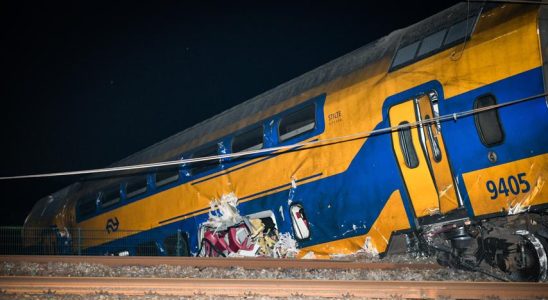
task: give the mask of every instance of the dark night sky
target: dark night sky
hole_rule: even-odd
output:
[[[458,1],[440,1],[426,5],[413,1],[335,1],[329,2],[307,1],[294,2],[182,1],[116,2],[84,1],[63,2],[57,1],[5,1],[0,4],[1,115],[0,120],[1,139],[0,176],[6,176],[103,167],[216,114],[400,28],[410,25],[450,6]],[[0,225],[20,225],[36,201],[74,181],[74,178],[37,179],[0,182],[1,202]]]

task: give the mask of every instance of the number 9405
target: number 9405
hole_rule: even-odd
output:
[[[491,193],[491,199],[496,199],[499,195],[503,194],[507,197],[511,192],[513,195],[517,195],[520,193],[525,193],[530,191],[530,183],[525,179],[526,173],[518,173],[517,177],[512,175],[507,178],[502,178],[498,179],[498,186],[494,181],[490,180],[486,182],[486,187],[489,193]]]

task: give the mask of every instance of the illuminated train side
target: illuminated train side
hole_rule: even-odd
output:
[[[158,255],[173,255],[172,236],[183,233],[183,254],[196,254],[200,246],[199,226],[207,219],[211,200],[233,193],[238,197],[240,214],[267,213],[274,218],[278,231],[291,233],[296,239],[302,254],[312,252],[318,257],[354,253],[363,248],[372,249],[384,255],[395,249],[396,241],[403,241],[408,249],[435,251],[441,264],[458,265],[464,261],[468,265],[485,261],[502,269],[518,280],[539,280],[546,272],[547,217],[548,197],[544,182],[548,175],[547,108],[545,94],[546,16],[545,8],[533,5],[498,5],[488,6],[459,4],[410,27],[402,29],[135,154],[115,164],[119,166],[232,153],[246,150],[296,145],[294,149],[273,151],[265,155],[255,155],[152,171],[136,175],[82,181],[38,202],[26,221],[26,227],[41,225],[94,230],[94,238],[82,239],[83,254],[142,254],[139,247],[127,248],[131,240],[143,241],[143,245],[155,248]],[[303,144],[398,126],[399,130],[318,146]],[[295,207],[307,214],[306,234],[296,234],[293,222]],[[458,113],[533,97],[526,101],[464,116]],[[452,115],[456,119],[432,122],[427,120]],[[405,127],[418,121],[424,123],[419,126]]]

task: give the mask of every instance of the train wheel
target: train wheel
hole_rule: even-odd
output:
[[[512,280],[521,281],[537,281],[544,280],[546,277],[548,263],[545,249],[540,240],[532,234],[524,230],[520,230],[515,233],[522,237],[522,241],[516,245],[516,251],[508,256],[507,264],[507,271]]]

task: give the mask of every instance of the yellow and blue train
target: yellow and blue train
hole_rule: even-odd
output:
[[[147,170],[132,175],[85,179],[39,201],[25,222],[25,227],[50,226],[96,231],[94,238],[84,239],[83,252],[90,254],[141,255],[140,247],[129,247],[131,239],[140,240],[159,255],[176,253],[170,249],[176,233],[185,237],[177,245],[180,255],[196,254],[200,247],[200,225],[207,220],[211,200],[233,192],[238,197],[240,214],[269,216],[279,232],[293,234],[302,253],[313,252],[317,257],[353,253],[366,247],[384,255],[403,245],[408,249],[423,248],[435,252],[440,263],[474,268],[483,262],[498,267],[518,280],[537,280],[546,275],[546,253],[548,237],[548,189],[544,188],[548,174],[548,108],[546,94],[548,63],[548,7],[541,5],[471,3],[456,5],[412,26],[399,30],[120,161],[114,167],[234,153],[257,149],[274,149],[267,153]],[[290,149],[274,147],[291,145]]]

